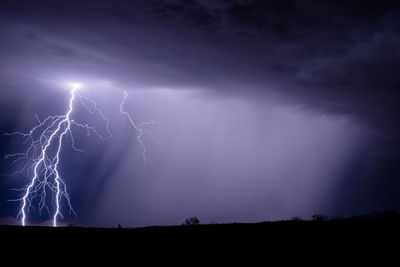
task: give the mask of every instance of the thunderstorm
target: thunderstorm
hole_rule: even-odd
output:
[[[15,172],[10,174],[11,176],[25,173],[33,175],[30,181],[24,188],[17,189],[13,189],[19,192],[23,192],[22,196],[14,200],[22,203],[17,217],[21,217],[21,223],[24,227],[27,223],[27,216],[30,209],[35,210],[34,203],[36,204],[40,215],[45,210],[52,218],[52,224],[56,228],[58,219],[64,217],[62,211],[62,200],[65,200],[70,214],[77,215],[71,203],[70,196],[68,192],[66,183],[61,174],[59,168],[63,144],[66,138],[70,139],[73,150],[85,153],[87,152],[76,147],[73,132],[73,128],[77,127],[85,130],[88,136],[93,134],[103,141],[112,137],[109,126],[110,121],[98,107],[95,101],[79,93],[80,84],[72,84],[69,94],[68,108],[65,114],[50,116],[41,121],[38,115],[34,115],[37,121],[36,125],[27,132],[17,132],[5,133],[6,136],[20,136],[24,140],[22,144],[27,146],[26,151],[6,155],[5,158],[12,161],[10,167],[15,165],[20,162],[24,163],[22,168]],[[159,142],[145,126],[157,124],[154,120],[141,123],[136,123],[128,112],[124,108],[128,94],[124,90],[124,96],[120,108],[120,112],[129,119],[129,122],[138,133],[137,140],[142,150],[142,156],[144,163],[144,169],[149,162],[146,155],[146,147],[142,138],[143,134],[147,134],[152,140]],[[79,103],[89,114],[99,116],[105,126],[105,131],[98,131],[98,124],[93,124],[81,123],[73,118],[74,112],[74,106]],[[54,211],[51,211],[48,204],[50,198]]]

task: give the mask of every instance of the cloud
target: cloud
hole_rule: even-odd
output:
[[[399,132],[396,115],[400,112],[397,102],[400,82],[397,72],[400,66],[399,35],[400,24],[397,18],[400,8],[396,1],[299,1],[289,0],[276,2],[253,0],[228,1],[188,0],[153,1],[88,1],[82,4],[75,1],[62,2],[46,1],[3,1],[0,31],[2,94],[4,99],[8,99],[20,88],[29,86],[40,87],[45,79],[57,80],[66,77],[77,77],[83,80],[94,80],[100,77],[124,89],[162,87],[188,90],[202,88],[215,95],[228,96],[235,95],[255,99],[266,98],[293,104],[315,113],[346,115],[395,137]]]

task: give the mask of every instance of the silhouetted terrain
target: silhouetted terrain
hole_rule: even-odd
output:
[[[388,253],[397,250],[397,244],[400,237],[400,222],[398,214],[374,215],[357,216],[350,219],[319,221],[304,221],[295,219],[290,221],[268,222],[249,224],[222,224],[167,226],[162,226],[126,229],[122,228],[113,228],[57,227],[36,227],[0,226],[0,233],[3,244],[8,244],[9,248],[16,248],[23,244],[33,250],[63,250],[73,251],[82,253],[90,249],[98,252],[105,251],[116,251],[127,256],[143,251],[152,253],[165,252],[181,253],[186,252],[198,253],[206,251],[210,253],[219,253],[223,251],[240,252],[249,251],[270,254],[276,252],[303,255],[303,253],[315,253],[319,255],[336,254],[337,256],[348,253],[354,256],[356,252],[367,256],[377,255],[379,250]]]

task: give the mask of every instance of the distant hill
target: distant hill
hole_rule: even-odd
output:
[[[329,220],[325,219],[322,221],[400,221],[400,213],[395,211],[389,211],[375,212],[353,216],[348,218],[333,218]],[[10,216],[6,217],[0,218],[0,225],[17,225],[18,227],[22,223],[15,218]],[[59,222],[57,227],[86,227],[72,222]],[[52,226],[52,222],[50,219],[45,221],[36,223],[29,223],[29,226]],[[302,220],[297,217],[293,217],[292,221],[302,221],[307,222],[307,220]]]
[[[4,217],[0,218],[0,225],[17,225],[17,226],[21,225],[21,222],[15,218],[11,216],[7,217]],[[42,222],[36,223],[28,223],[29,226],[52,226],[53,223],[52,220],[47,220]],[[71,225],[77,225],[69,222],[61,222],[57,224],[59,225],[57,226],[64,227]]]
[[[393,211],[385,211],[381,212],[374,212],[367,214],[359,215],[348,218],[351,220],[365,220],[374,221],[387,220],[391,220],[400,221],[400,213]]]

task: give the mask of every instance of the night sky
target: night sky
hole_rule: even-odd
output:
[[[137,226],[181,224],[188,217],[197,216],[202,223],[247,222],[287,219],[297,216],[308,219],[315,213],[345,217],[374,211],[400,210],[400,105],[400,1],[370,0],[349,1],[319,0],[230,0],[56,1],[0,0],[0,132],[29,131],[35,122],[35,113],[41,118],[66,112],[68,102],[68,87],[72,81],[82,84],[81,93],[95,100],[109,120],[113,137],[103,141],[78,131],[75,136],[77,146],[86,150],[86,154],[75,152],[67,141],[63,146],[60,167],[78,217],[66,215],[63,221],[92,226]],[[20,188],[29,183],[31,176],[25,173],[10,177],[5,175],[0,177],[0,218],[17,217],[21,202],[8,201],[20,197],[21,193],[10,189]],[[129,95],[125,108],[139,121],[157,120],[151,130],[160,144],[144,136],[150,163],[145,171],[136,132],[119,110],[125,89]],[[3,156],[21,150],[21,139],[15,136],[0,136],[0,171],[4,174],[16,171],[18,166],[9,167],[10,161]],[[48,214],[39,215],[32,209],[28,219],[38,223],[50,219]],[[74,116],[85,121],[99,119],[86,117],[77,110]]]

